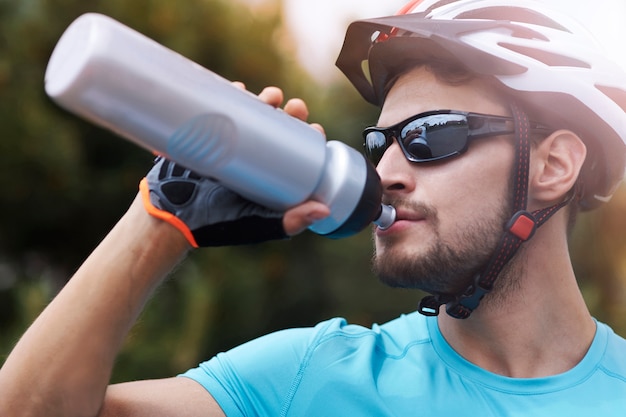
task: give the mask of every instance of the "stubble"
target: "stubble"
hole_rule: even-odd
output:
[[[429,237],[432,241],[428,248],[420,253],[398,244],[391,238],[380,243],[384,246],[384,256],[375,253],[373,259],[373,270],[382,282],[389,286],[422,290],[432,294],[455,294],[465,290],[479,272],[484,269],[502,236],[503,226],[508,219],[510,209],[506,203],[502,203],[492,215],[483,215],[469,221],[462,221],[454,234],[446,239],[441,236],[439,215],[434,208],[419,204],[413,204],[409,209],[423,213],[433,233]]]

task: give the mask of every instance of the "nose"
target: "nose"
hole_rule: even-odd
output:
[[[406,158],[397,142],[394,142],[385,152],[382,157],[377,166],[377,171],[381,179],[384,194],[389,195],[396,193],[407,193],[414,190],[416,185],[416,180],[413,166]]]

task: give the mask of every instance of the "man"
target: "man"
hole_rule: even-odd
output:
[[[208,416],[267,415],[453,415],[622,415],[626,409],[626,341],[592,318],[578,289],[567,250],[567,232],[578,209],[592,208],[607,200],[624,173],[626,116],[618,103],[626,90],[624,74],[595,52],[595,45],[575,23],[529,0],[412,1],[404,15],[356,23],[349,29],[339,65],[368,100],[383,105],[378,127],[365,129],[366,152],[381,175],[385,201],[397,208],[397,220],[388,230],[375,229],[375,269],[389,285],[429,290],[418,311],[371,329],[346,324],[342,319],[328,320],[311,329],[292,329],[269,335],[219,355],[182,376],[156,381],[139,381],[106,387],[116,352],[149,294],[189,249],[202,225],[185,223],[190,211],[174,203],[164,184],[176,182],[202,188],[207,183],[161,159],[142,184],[143,204],[138,197],[124,217],[22,338],[0,373],[0,415]],[[285,213],[278,237],[299,233],[313,221],[328,215],[327,207],[309,201]],[[186,201],[193,213],[207,210],[206,225],[221,224],[197,198]],[[307,110],[301,101],[289,101],[284,110],[304,120]],[[282,99],[279,90],[271,88],[259,96],[276,107]],[[191,239],[155,216],[167,217]],[[362,61],[369,59],[369,79],[362,71]],[[252,216],[259,217],[259,208],[250,208]]]

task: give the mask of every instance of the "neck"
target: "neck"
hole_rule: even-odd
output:
[[[439,318],[439,325],[446,340],[464,358],[488,371],[510,377],[529,378],[554,375],[567,371],[579,363],[586,353],[595,335],[595,324],[579,291],[569,257],[566,239],[549,238],[559,235],[549,231],[552,222],[548,222],[515,257],[499,279],[493,292],[484,299],[480,306],[468,319],[462,320],[455,319],[442,312]]]

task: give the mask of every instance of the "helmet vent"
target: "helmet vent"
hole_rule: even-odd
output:
[[[558,23],[542,14],[529,9],[513,6],[501,6],[499,7],[487,7],[464,12],[458,15],[455,19],[481,19],[499,21],[506,21],[529,24],[547,27],[558,30],[569,32],[570,31]]]
[[[537,49],[503,42],[504,43],[499,43],[499,46],[520,54],[534,59],[552,67],[569,67],[591,69],[591,65],[588,63],[574,58]]]
[[[619,88],[607,86],[599,85],[596,84],[595,87],[614,102],[626,113],[626,92]]]

